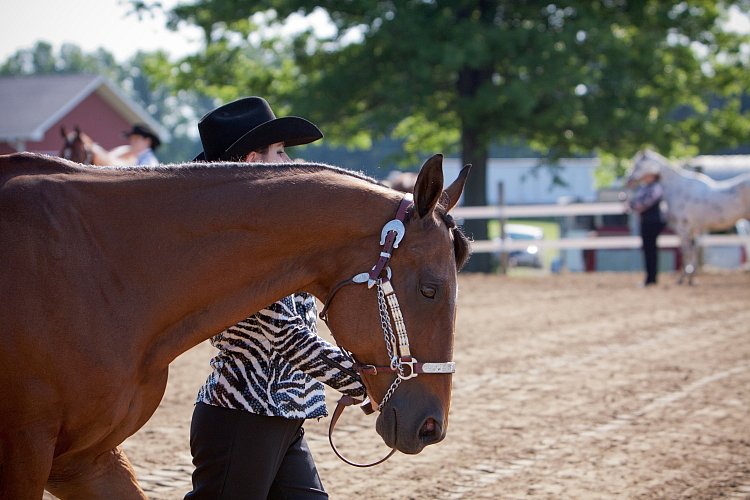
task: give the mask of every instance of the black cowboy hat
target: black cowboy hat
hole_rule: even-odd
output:
[[[139,123],[132,126],[131,130],[122,132],[125,137],[129,137],[132,135],[137,135],[149,138],[152,140],[152,149],[156,149],[160,146],[161,142],[158,136],[148,126],[144,124]]]
[[[288,147],[311,143],[323,137],[322,132],[313,124],[307,120],[294,116],[276,118],[267,101],[260,97],[245,97],[221,106],[208,113],[199,121],[198,125],[203,151],[193,160],[198,161],[210,161],[233,160],[250,152],[281,141]]]

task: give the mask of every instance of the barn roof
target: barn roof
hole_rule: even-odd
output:
[[[37,141],[42,139],[46,131],[92,93],[96,93],[131,123],[142,122],[148,124],[163,140],[171,135],[141,107],[103,76],[87,74],[52,74],[39,75],[0,77],[0,141]]]

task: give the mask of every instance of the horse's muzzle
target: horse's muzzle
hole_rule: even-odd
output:
[[[444,416],[444,408],[432,397],[428,404],[415,403],[420,399],[398,398],[394,396],[383,409],[376,422],[376,429],[383,439],[386,445],[406,454],[418,454],[427,446],[444,440],[447,425]]]

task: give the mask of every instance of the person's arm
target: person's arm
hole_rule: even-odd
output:
[[[633,198],[628,202],[631,208],[638,213],[645,211],[656,203],[659,202],[663,195],[663,189],[660,184],[661,183],[656,182],[638,190]]]
[[[353,369],[353,360],[339,349],[318,336],[314,330],[314,319],[304,317],[311,313],[309,304],[295,302],[295,296],[288,296],[260,311],[259,315],[269,322],[263,330],[273,348],[295,368],[329,386],[347,395],[358,398],[364,398],[366,391],[360,377]]]
[[[129,145],[122,145],[114,148],[107,153],[109,156],[112,165],[131,166],[137,164],[137,157],[132,151]]]
[[[131,166],[136,164],[136,157],[131,151],[129,145],[118,146],[108,151],[96,142],[91,142],[90,147],[94,156],[93,160],[95,165],[118,166]]]

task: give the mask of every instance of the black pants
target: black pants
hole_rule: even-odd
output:
[[[658,267],[658,255],[657,238],[665,224],[658,222],[656,223],[641,223],[642,248],[646,273],[646,277],[645,284],[655,284],[657,281]]]
[[[304,439],[303,420],[262,416],[240,410],[234,410],[198,403],[194,409],[191,426],[190,444],[195,468],[192,476],[193,488],[184,499],[250,499],[327,499],[310,451]]]

